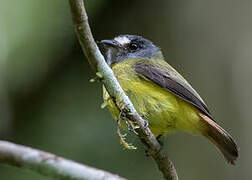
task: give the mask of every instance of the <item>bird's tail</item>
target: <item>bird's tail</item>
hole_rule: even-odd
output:
[[[232,137],[221,127],[211,119],[205,115],[201,113],[199,113],[200,117],[204,120],[204,127],[202,133],[205,137],[209,139],[222,153],[227,161],[232,164],[234,165],[236,160],[238,156],[238,149],[236,144]]]

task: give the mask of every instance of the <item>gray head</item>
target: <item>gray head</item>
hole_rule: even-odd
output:
[[[150,59],[148,58],[155,59],[159,59],[163,60],[163,57],[161,52],[159,48],[152,43],[151,41],[144,38],[140,36],[132,35],[120,35],[111,40],[102,40],[101,42],[104,46],[106,58],[106,60],[109,65],[120,62],[124,61],[124,60],[137,58],[144,59]]]

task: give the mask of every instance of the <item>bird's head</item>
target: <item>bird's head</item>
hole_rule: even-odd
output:
[[[103,40],[100,42],[103,46],[105,51],[104,50],[106,60],[109,65],[110,65],[130,59],[158,59],[163,60],[163,56],[161,50],[150,41],[140,36],[134,35],[120,35],[110,40]]]

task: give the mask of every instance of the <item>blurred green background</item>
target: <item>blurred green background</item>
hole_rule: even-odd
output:
[[[116,134],[115,123],[107,111],[100,108],[102,101],[101,84],[88,82],[94,75],[83,55],[74,33],[68,1],[56,0],[47,0],[39,1],[29,0],[15,1],[1,0],[0,5],[0,138],[48,151],[67,158],[115,173],[133,180],[143,179],[150,180],[163,178],[150,158],[145,156],[144,149],[138,139],[133,137],[129,140],[139,147],[137,151],[127,151],[120,145]],[[207,103],[212,113],[218,122],[235,137],[240,147],[240,156],[235,167],[227,164],[220,153],[206,140],[202,137],[189,136],[183,133],[172,134],[166,137],[165,146],[176,167],[179,177],[183,180],[242,179],[247,180],[252,179],[251,162],[252,145],[251,141],[252,135],[251,131],[252,103],[251,93],[252,85],[252,1],[218,0],[183,0],[174,1],[168,0],[151,1],[85,0],[94,37],[98,40],[111,38],[116,35],[128,33],[141,35],[151,40],[161,47],[168,62],[184,75]],[[33,172],[7,166],[0,164],[0,180],[45,180],[50,179]]]

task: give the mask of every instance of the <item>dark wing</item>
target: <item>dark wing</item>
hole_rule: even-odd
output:
[[[202,112],[206,115],[213,120],[213,118],[204,102],[198,94],[184,78],[174,69],[167,63],[165,61],[161,63],[158,67],[157,64],[140,61],[133,65],[133,69],[138,73],[150,80],[161,87],[179,97],[188,102],[199,109]]]

